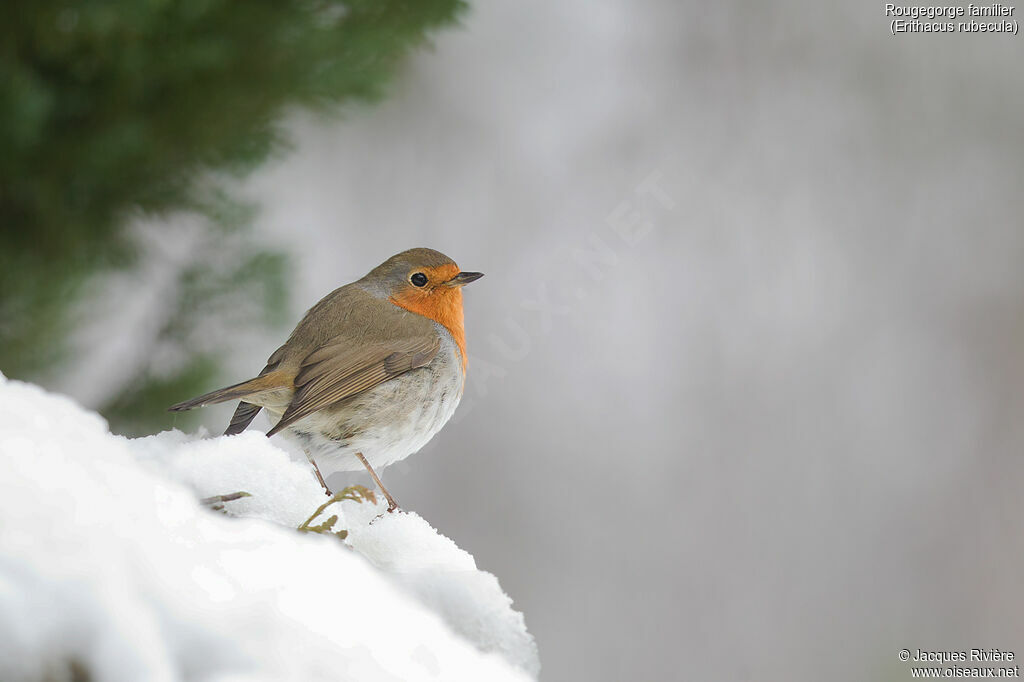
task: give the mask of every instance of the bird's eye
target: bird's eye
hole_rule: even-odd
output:
[[[411,276],[410,280],[414,285],[418,287],[422,287],[426,285],[428,281],[428,279],[426,275],[420,272],[416,272]]]

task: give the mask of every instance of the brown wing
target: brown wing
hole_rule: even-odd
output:
[[[230,421],[229,425],[223,435],[234,435],[243,432],[255,418],[261,409],[261,406],[242,401],[239,404]]]
[[[234,435],[243,432],[255,418],[262,408],[262,406],[242,401],[238,405],[223,435]],[[258,377],[263,377],[277,369],[286,351],[286,346],[281,346],[270,357],[267,364]]]
[[[279,422],[266,435],[271,436],[304,417],[413,369],[427,365],[440,350],[440,338],[435,334],[370,344],[352,351],[350,341],[328,344],[310,353],[302,362],[294,382],[295,392],[292,401]]]

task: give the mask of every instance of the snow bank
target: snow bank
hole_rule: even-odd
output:
[[[473,558],[414,514],[381,514],[385,506],[344,502],[329,509],[350,532],[344,543],[335,536],[298,533],[294,528],[326,500],[308,471],[257,433],[201,441],[173,431],[135,441],[110,435],[103,420],[67,399],[0,376],[0,680],[62,680],[86,673],[92,681],[185,680],[529,680],[539,669],[535,644],[493,576],[477,570]],[[200,507],[197,497],[247,490],[253,496],[226,504],[235,519]]]

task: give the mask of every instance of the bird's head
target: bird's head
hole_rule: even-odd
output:
[[[462,287],[482,277],[483,273],[462,271],[452,259],[438,251],[426,248],[414,248],[393,256],[370,272],[362,281],[365,285],[397,306],[440,323],[449,330],[464,350],[463,312]]]

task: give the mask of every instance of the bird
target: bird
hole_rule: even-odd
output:
[[[358,280],[334,290],[309,309],[283,345],[271,354],[263,370],[254,378],[173,405],[168,409],[175,412],[235,400],[240,401],[224,435],[241,434],[264,409],[274,423],[267,436],[281,433],[300,443],[326,495],[332,495],[319,466],[332,471],[358,471],[365,467],[388,503],[388,512],[400,508],[375,471],[417,452],[449,421],[461,399],[465,386],[467,363],[462,287],[484,276],[481,272],[462,271],[450,257],[430,248],[413,248],[392,256]]]

